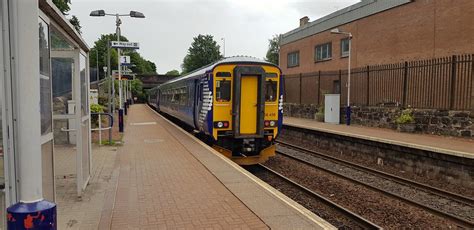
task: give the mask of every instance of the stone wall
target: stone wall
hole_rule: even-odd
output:
[[[414,132],[421,133],[426,133],[440,135],[470,137],[474,137],[474,112],[466,111],[456,111],[429,109],[412,109],[416,127]],[[397,125],[395,121],[404,108],[396,107],[384,107],[352,107],[352,123],[372,127],[387,128],[397,130]],[[316,105],[303,105],[286,103],[284,106],[284,115],[287,116],[311,119],[316,119],[316,115],[321,108]],[[341,124],[345,119],[345,110],[341,107]]]

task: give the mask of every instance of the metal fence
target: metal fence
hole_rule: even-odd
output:
[[[384,105],[400,105],[406,107],[433,109],[468,110],[474,110],[474,76],[474,54],[469,54],[433,59],[382,65],[368,66],[351,70],[351,92],[350,99],[351,105],[367,105],[371,106]],[[284,76],[286,102],[304,104],[315,104],[320,105],[324,103],[324,94],[331,93],[341,93],[341,104],[346,104],[347,96],[347,70],[339,70],[337,71],[324,71]]]

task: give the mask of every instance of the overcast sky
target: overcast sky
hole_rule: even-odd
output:
[[[72,0],[70,15],[76,15],[80,20],[82,27],[82,35],[91,48],[102,33],[115,33],[115,17],[89,17],[90,10],[103,9],[108,13],[127,13],[131,10],[139,11],[145,14],[145,19],[132,18],[126,17],[122,18],[122,34],[131,41],[140,43],[140,53],[146,58],[156,63],[158,73],[164,73],[173,69],[181,70],[181,64],[194,37],[200,34],[211,34],[221,47],[221,54],[223,45],[221,38],[225,38],[225,56],[247,55],[264,59],[268,46],[268,40],[273,35],[287,32],[299,26],[299,19],[304,16],[309,16],[311,21],[357,2],[358,0],[251,0]]]

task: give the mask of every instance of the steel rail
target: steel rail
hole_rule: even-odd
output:
[[[279,173],[268,167],[261,164],[258,164],[259,167],[285,181],[298,189],[303,191],[311,196],[316,199],[322,201],[326,205],[334,209],[348,218],[354,221],[358,224],[364,229],[383,229],[383,228],[355,213],[347,209],[317,193],[303,186]]]
[[[367,187],[371,189],[418,207],[448,219],[464,227],[470,228],[474,228],[474,223],[461,217],[456,216],[428,206],[416,201],[412,200],[389,191],[384,190],[375,186],[369,184],[350,177],[330,170],[319,166],[311,162],[282,152],[277,150],[278,153],[287,157],[329,173],[336,176]],[[350,162],[343,160],[321,153],[290,144],[280,141],[276,141],[280,144],[290,146],[291,148],[310,153],[319,157],[330,161],[334,163],[339,164],[361,171],[369,172],[378,176],[398,182],[410,186],[416,185],[421,183],[415,182],[410,184],[409,180],[372,169]],[[422,190],[436,195],[438,190],[446,192],[446,194],[454,194],[434,187],[435,191],[425,191],[427,188],[431,188],[431,186],[421,184],[423,186]],[[467,205],[469,205],[469,198],[467,198]],[[453,197],[458,196],[456,193]],[[465,199],[461,198],[460,201]]]
[[[415,187],[429,193],[435,194],[439,196],[449,197],[451,199],[469,205],[474,206],[474,199],[466,196],[464,196],[451,192],[425,184],[412,180],[401,177],[378,170],[374,169],[358,164],[342,159],[337,158],[317,151],[301,147],[296,145],[281,141],[275,141],[282,145],[291,147],[291,148],[299,150],[310,153],[331,161],[335,163],[342,163],[346,166],[371,173],[403,184],[407,186]]]

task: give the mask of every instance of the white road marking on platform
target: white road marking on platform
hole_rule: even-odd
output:
[[[138,126],[151,125],[155,125],[158,123],[154,122],[142,122],[140,123],[130,123],[130,125],[134,126]]]
[[[144,142],[147,143],[160,143],[165,141],[162,139],[145,139]]]

